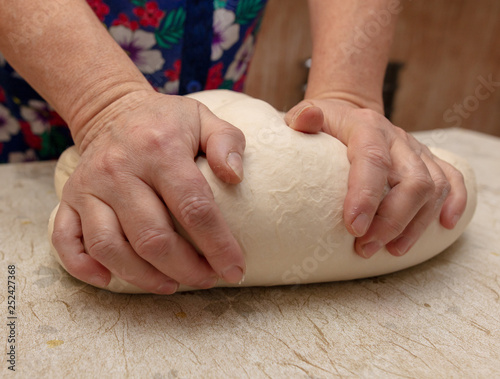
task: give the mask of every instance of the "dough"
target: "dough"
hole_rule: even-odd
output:
[[[368,260],[359,257],[353,250],[354,238],[345,229],[343,221],[343,204],[346,193],[349,167],[345,146],[333,137],[323,133],[312,135],[294,131],[285,124],[282,114],[265,102],[234,92],[217,90],[197,93],[189,96],[206,105],[219,117],[241,129],[246,137],[247,145],[243,159],[245,178],[239,185],[229,185],[217,180],[204,157],[198,157],[196,163],[212,188],[215,199],[245,255],[247,266],[246,276],[241,286],[265,286],[346,280],[386,274],[418,264],[438,254],[454,242],[462,233],[472,217],[476,206],[476,190],[474,172],[464,160],[444,150],[432,149],[434,154],[453,165],[463,173],[468,191],[468,201],[466,210],[455,229],[447,230],[435,219],[424,234],[405,256],[393,257],[384,249]],[[75,148],[70,148],[61,157],[56,167],[55,180],[56,191],[60,198],[64,184],[78,162],[79,157]],[[114,276],[106,289],[117,292],[138,293],[142,290]],[[57,207],[52,214],[49,224],[50,236]],[[178,232],[188,239],[184,230],[177,225]],[[232,286],[220,280],[218,287]],[[60,261],[57,252],[52,248],[53,256]],[[180,291],[191,289],[181,285]]]

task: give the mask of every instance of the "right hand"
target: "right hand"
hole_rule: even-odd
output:
[[[194,162],[199,150],[203,151],[216,176],[227,183],[240,183],[243,173],[241,158],[246,144],[241,130],[218,118],[199,102],[189,98],[159,94],[150,89],[130,93],[106,106],[85,125],[86,135],[80,146],[81,161],[64,187],[60,207],[55,219],[53,243],[67,271],[82,281],[101,287],[107,287],[112,274],[146,291],[161,294],[173,294],[180,284],[201,288],[213,287],[219,277],[230,283],[237,283],[242,279],[245,269],[244,256],[215,202],[210,187]],[[183,227],[204,256],[197,253],[193,246],[176,233],[169,211]]]
[[[314,99],[309,98],[288,112],[287,120],[292,129],[312,133],[321,130],[340,140],[347,148],[347,156],[351,164],[348,179],[348,190],[344,203],[344,220],[347,230],[356,238],[354,246],[356,251],[361,257],[369,258],[385,246],[391,255],[400,256],[406,254],[422,235],[430,223],[438,217],[444,228],[453,229],[466,208],[467,192],[462,174],[450,164],[433,155],[431,151],[412,136],[394,125],[381,114],[373,109],[363,108],[356,104],[363,102],[351,102],[334,96]]]

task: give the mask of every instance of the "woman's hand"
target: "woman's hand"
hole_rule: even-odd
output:
[[[309,99],[301,102],[287,113],[286,120],[289,126],[296,130],[312,133],[322,131],[335,137],[347,146],[348,158],[351,164],[348,183],[348,191],[344,204],[344,221],[349,232],[356,237],[355,246],[357,253],[368,259],[385,245],[391,254],[398,256],[405,254],[422,234],[432,220],[439,215],[441,224],[450,230],[454,227],[465,209],[467,196],[464,181],[461,173],[449,164],[434,156],[427,147],[418,142],[415,138],[389,122],[386,118],[376,111],[361,108],[349,101],[337,99]]]
[[[111,273],[149,292],[167,294],[175,292],[179,283],[200,288],[213,287],[219,276],[231,284],[241,281],[245,268],[244,256],[214,201],[211,189],[194,162],[199,150],[205,152],[211,168],[218,177],[228,183],[239,183],[243,175],[241,158],[246,142],[241,131],[216,117],[201,103],[188,98],[158,94],[151,89],[131,93],[113,102],[93,117],[84,127],[86,134],[80,146],[81,161],[64,187],[61,203],[55,222],[53,242],[65,266],[72,275],[91,284],[104,287],[109,283]],[[205,256],[200,256],[193,246],[176,233],[170,212],[182,226]]]

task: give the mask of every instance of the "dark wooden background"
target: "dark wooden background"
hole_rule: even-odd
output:
[[[390,60],[404,64],[399,74],[399,86],[395,95],[392,122],[408,131],[458,126],[500,136],[500,86],[482,87],[477,95],[476,88],[489,78],[500,85],[500,0],[403,0]],[[247,81],[246,92],[253,96],[266,100],[282,111],[288,109],[302,98],[307,75],[304,61],[311,55],[311,46],[307,0],[269,0],[254,58]]]

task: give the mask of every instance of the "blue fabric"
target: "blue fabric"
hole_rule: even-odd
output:
[[[181,60],[183,66],[181,71],[179,93],[181,96],[189,93],[198,91],[205,87],[208,71],[211,65],[212,20],[213,10],[213,3],[205,0],[187,0],[185,28]]]

